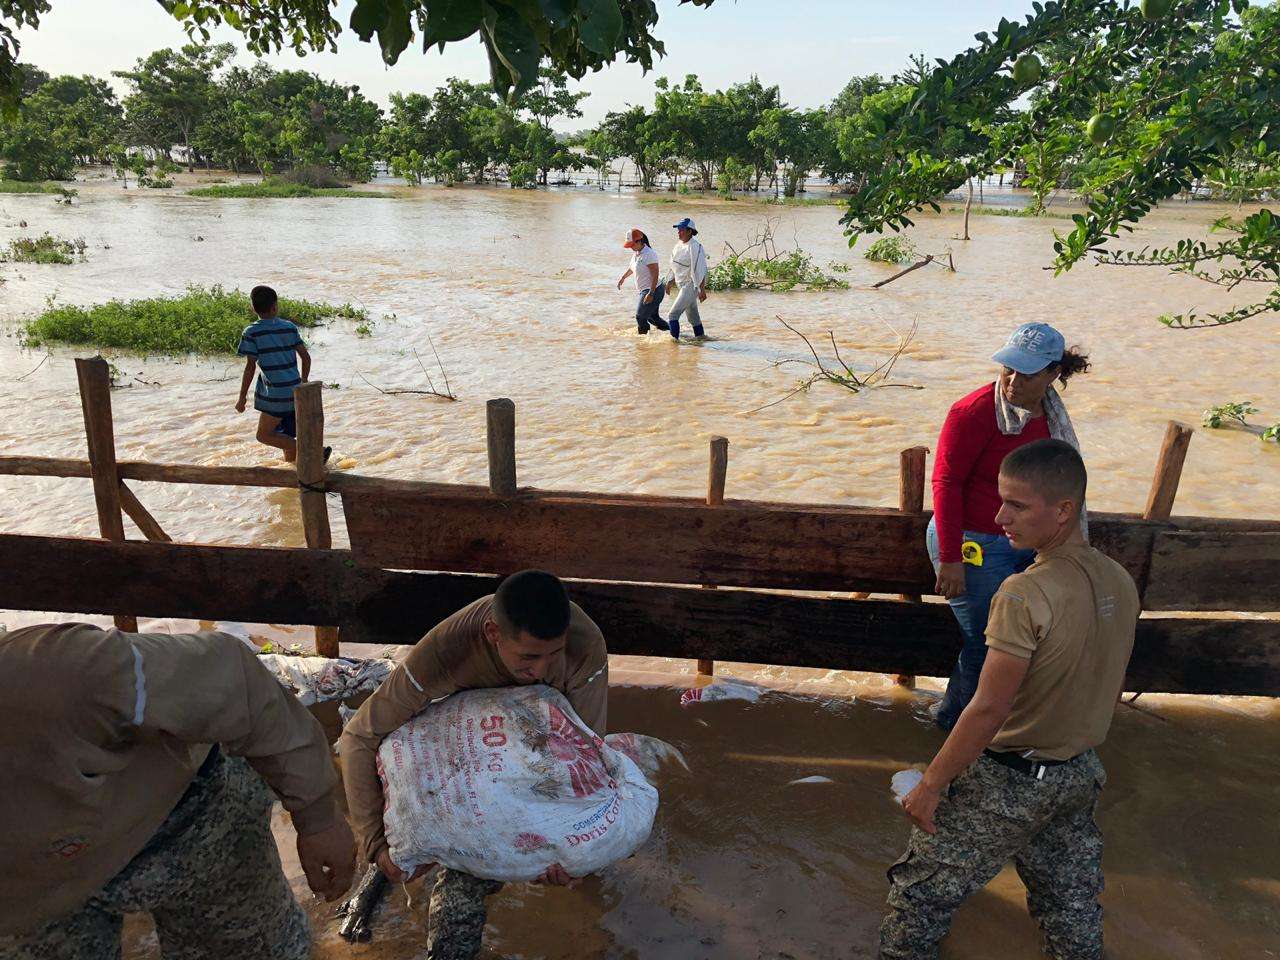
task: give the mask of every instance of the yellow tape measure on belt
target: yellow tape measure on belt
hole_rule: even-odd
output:
[[[963,541],[961,548],[962,562],[968,564],[981,567],[983,564],[983,553],[981,545],[974,541]]]

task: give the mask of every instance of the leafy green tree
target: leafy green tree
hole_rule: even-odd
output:
[[[749,135],[750,141],[763,150],[774,166],[782,168],[783,192],[785,197],[793,197],[809,171],[817,167],[823,158],[829,138],[827,112],[820,110],[799,111],[791,108],[776,108],[765,111],[759,124]]]
[[[112,74],[127,81],[133,91],[124,103],[134,130],[140,136],[137,145],[154,149],[168,157],[173,144],[184,146],[189,171],[193,170],[197,158],[194,143],[196,131],[215,103],[217,88],[215,74],[234,56],[235,48],[230,44],[220,44],[212,47],[189,44],[177,51],[165,47],[139,59],[132,71],[116,71]]]
[[[653,140],[654,131],[650,116],[643,106],[633,106],[624,111],[609,112],[599,128],[616,151],[616,157],[629,159],[640,177],[641,187],[644,191],[652,191],[662,166],[663,156],[661,148],[657,147]]]
[[[1280,13],[1275,5],[1251,6],[1244,0],[1181,0],[1167,7],[1148,3],[1148,12],[1123,0],[1063,0],[1040,5],[1022,22],[1001,20],[994,32],[977,33],[977,44],[927,73],[911,100],[879,110],[876,123],[883,126],[877,160],[862,187],[852,196],[843,221],[852,235],[908,227],[912,212],[937,204],[937,198],[970,177],[1010,163],[1031,145],[1073,137],[1091,163],[1079,188],[1089,197],[1087,212],[1074,216],[1072,230],[1055,238],[1053,267],[1059,274],[1085,259],[1182,271],[1227,287],[1257,282],[1270,290],[1251,305],[1200,316],[1193,310],[1161,319],[1173,326],[1232,323],[1280,309],[1280,226],[1266,209],[1235,225],[1233,238],[1210,244],[1186,239],[1171,247],[1117,252],[1113,241],[1140,222],[1157,203],[1193,189],[1204,176],[1248,150],[1261,160],[1280,151]],[[1014,70],[1014,63],[1041,50],[1065,52],[1049,70]],[[1080,118],[1088,111],[1108,118],[1109,135],[1092,138]],[[1030,108],[1001,123],[1000,114],[1037,87]]]
[[[0,159],[3,163],[3,176],[10,179],[29,181],[73,179],[75,173],[80,135],[72,109],[43,89],[39,89],[25,98],[16,115],[0,120]]]
[[[620,156],[619,149],[610,136],[608,131],[602,127],[588,132],[579,138],[579,144],[591,168],[596,171],[600,188],[604,188],[606,173],[613,161]]]

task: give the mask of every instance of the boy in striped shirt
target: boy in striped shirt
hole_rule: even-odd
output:
[[[247,358],[236,408],[237,412],[245,412],[247,394],[256,366],[259,372],[254,395],[254,407],[260,414],[256,437],[260,443],[283,450],[285,461],[296,461],[296,421],[293,396],[294,388],[308,380],[311,358],[295,324],[278,316],[278,300],[276,292],[270,287],[259,285],[251,289],[250,298],[258,319],[243,331],[237,353]]]

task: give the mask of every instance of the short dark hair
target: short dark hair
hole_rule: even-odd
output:
[[[1079,506],[1083,502],[1087,487],[1087,471],[1079,452],[1069,443],[1056,439],[1039,439],[1016,449],[1005,457],[1000,466],[1000,473],[1009,477],[1027,481],[1040,490],[1048,499],[1071,499]]]
[[[504,579],[495,593],[495,614],[504,632],[522,631],[540,639],[549,640],[562,636],[568,628],[571,614],[569,600],[563,584],[555,575],[539,570],[523,570]]]
[[[278,299],[276,292],[273,288],[263,285],[257,285],[250,291],[250,297],[253,309],[256,313],[261,314],[269,311],[276,306]]]

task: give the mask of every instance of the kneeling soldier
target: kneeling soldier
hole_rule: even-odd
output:
[[[309,927],[284,875],[271,828],[271,786],[293,818],[299,858],[311,889],[333,901],[349,887],[354,867],[354,840],[336,801],[337,778],[322,727],[237,638],[218,633],[183,635],[126,633],[78,623],[21,628],[0,637],[0,699],[9,713],[0,730],[0,864],[0,960],[107,960],[120,957],[123,914],[149,911],[153,916],[165,960],[303,960],[310,955]]]
[[[988,652],[977,692],[915,789],[902,802],[914,825],[906,855],[890,869],[889,913],[881,926],[881,958],[935,958],[956,909],[1012,859],[1028,891],[1028,908],[1041,927],[1047,955],[1055,960],[1099,960],[1102,956],[1102,839],[1093,815],[1106,774],[1093,748],[1105,740],[1122,687],[1140,607],[1134,582],[1121,566],[1084,542],[1078,522],[1087,484],[1084,464],[1070,444],[1042,439],[1011,452],[1002,463],[998,483],[1003,504],[996,518],[1016,548],[1037,550],[1036,562],[1023,573],[1009,577],[994,596],[986,633]]]

